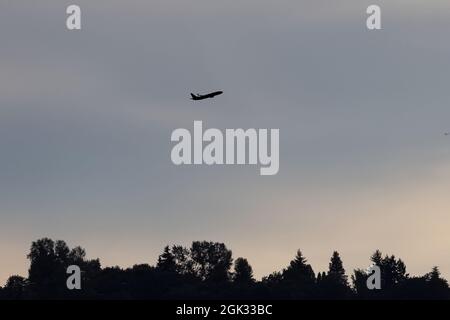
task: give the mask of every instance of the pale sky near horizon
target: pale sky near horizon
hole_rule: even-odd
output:
[[[436,264],[450,281],[450,138],[443,133],[450,130],[450,1],[282,0],[213,1],[209,0],[51,1],[3,0],[0,7],[0,286],[13,274],[27,275],[28,262],[26,258],[31,242],[44,236],[67,241],[70,246],[82,245],[90,258],[100,258],[103,266],[118,265],[125,267],[138,263],[154,264],[165,244],[189,245],[194,240],[223,241],[233,252],[233,257],[246,256],[258,278],[285,267],[300,248],[316,272],[326,270],[333,250],[339,250],[349,276],[354,268],[366,268],[375,248],[404,259],[410,274],[423,275]],[[194,120],[202,120],[207,128],[280,128],[280,170],[277,176],[259,176],[259,166],[174,166],[170,159],[172,130],[182,127],[192,130]],[[82,7],[82,31],[66,31],[66,6],[75,3]],[[382,7],[382,31],[367,31],[365,24],[367,6],[376,3]],[[195,103],[189,100],[189,92],[225,91],[224,95],[207,102]]]

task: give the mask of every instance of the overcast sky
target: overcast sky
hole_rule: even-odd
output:
[[[300,247],[316,272],[326,270],[333,250],[340,251],[348,275],[355,268],[366,268],[375,248],[402,257],[410,274],[423,274],[437,264],[450,279],[450,139],[443,134],[450,129],[450,3],[446,0],[413,0],[377,1],[382,9],[382,31],[367,31],[365,9],[375,1],[358,0],[254,0],[232,1],[191,0],[76,1],[82,10],[82,31],[67,31],[65,25],[67,1],[2,0],[0,10],[0,285],[12,274],[27,275],[26,255],[32,241],[45,236],[85,247],[90,258],[99,257],[103,266],[118,265],[125,267],[138,263],[154,263],[165,244],[189,244],[194,240],[224,241],[236,257],[247,257],[258,278],[286,266]],[[192,130],[194,120],[202,120],[208,128],[280,128],[280,170],[277,176],[260,176],[256,166],[174,166],[170,159],[172,130],[182,127]],[[198,104],[189,100],[189,93],[223,90],[225,95]]]

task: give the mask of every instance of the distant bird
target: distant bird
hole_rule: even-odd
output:
[[[203,95],[198,94],[196,95],[192,93],[191,94],[191,99],[194,100],[201,100],[209,98],[214,98],[215,96],[223,94],[223,91],[217,91]]]

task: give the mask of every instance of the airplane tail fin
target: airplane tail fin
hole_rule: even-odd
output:
[[[196,96],[192,93],[191,92],[191,96],[194,101],[197,97],[198,96]]]

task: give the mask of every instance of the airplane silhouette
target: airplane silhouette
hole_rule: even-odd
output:
[[[192,93],[191,94],[191,99],[194,100],[201,100],[209,98],[214,98],[215,96],[223,94],[223,91],[217,91],[215,92],[214,92],[203,95],[198,94],[196,95]]]

